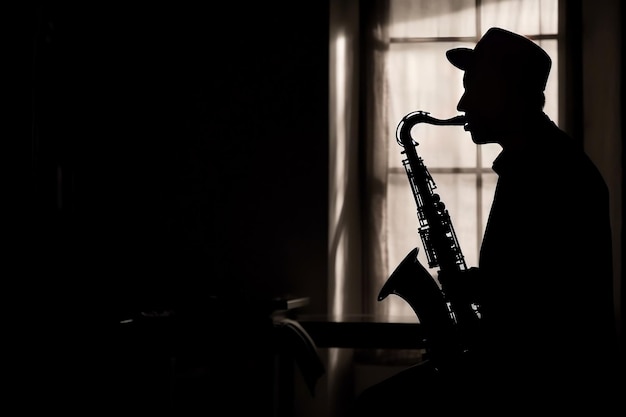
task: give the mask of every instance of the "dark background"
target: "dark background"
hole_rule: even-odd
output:
[[[28,222],[37,270],[59,271],[49,288],[53,292],[62,287],[86,301],[93,296],[114,314],[184,305],[218,293],[236,297],[307,296],[326,279],[328,104],[328,11],[325,2],[297,6],[290,2],[256,3],[245,6],[142,5],[104,3],[75,6],[41,5],[32,9],[33,62],[31,95],[33,120],[31,206]],[[324,300],[314,299],[315,310],[324,311]]]
[[[132,403],[151,415],[167,405],[171,350],[193,348],[196,356],[187,355],[187,369],[202,368],[201,361],[212,355],[224,363],[211,371],[245,390],[253,384],[261,394],[250,392],[240,408],[272,397],[266,370],[268,303],[276,297],[310,297],[307,311],[326,312],[328,201],[328,2],[268,2],[196,3],[34,2],[14,16],[19,24],[19,75],[27,75],[10,114],[18,126],[17,153],[6,153],[15,167],[8,200],[11,249],[6,251],[14,333],[8,340],[14,350],[15,390],[26,397],[22,404],[88,412],[111,408],[118,411]],[[231,390],[204,386],[202,395],[214,400]],[[119,331],[119,321],[132,317],[140,330]],[[141,322],[145,312],[156,313],[159,324]],[[178,319],[174,327],[167,316],[173,311]]]

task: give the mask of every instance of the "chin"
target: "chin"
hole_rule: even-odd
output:
[[[485,144],[494,143],[498,142],[494,139],[493,135],[486,134],[485,132],[475,131],[470,131],[471,137],[473,142],[476,144],[480,145]]]
[[[479,145],[488,143],[489,142],[485,141],[483,136],[479,134],[473,133],[475,132],[470,132],[471,134],[471,138],[474,143]]]

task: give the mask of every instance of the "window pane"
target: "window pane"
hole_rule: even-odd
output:
[[[387,193],[388,223],[387,227],[389,232],[388,238],[389,256],[388,274],[390,274],[393,270],[411,250],[417,246],[421,247],[421,241],[418,234],[418,230],[419,224],[417,216],[417,207],[405,173],[391,173],[389,179]]]
[[[415,247],[419,247],[418,259],[427,267],[427,262],[419,232],[419,221],[417,215],[417,208],[406,174],[391,174],[389,178],[388,191],[388,210],[389,274],[399,264],[409,251]],[[452,221],[463,253],[469,266],[477,264],[478,244],[476,237],[477,223],[476,178],[474,174],[446,174],[440,173],[432,176],[437,186],[436,192],[441,198],[449,212]]]
[[[395,140],[397,125],[406,114],[418,110],[430,112],[432,117],[446,119],[457,115],[456,105],[463,93],[462,72],[447,61],[445,50],[460,46],[472,46],[453,42],[439,42],[435,43],[392,44],[389,53],[389,97],[388,116],[390,121],[389,132],[389,140]],[[437,126],[426,124],[421,124],[414,127],[412,136],[420,145],[418,153],[422,152],[428,167],[468,167],[476,165],[476,150],[467,133],[460,126]],[[397,146],[389,146],[388,162],[391,167],[400,167],[401,158],[397,155],[400,150]]]
[[[417,215],[417,206],[410,188],[406,172],[401,174],[395,173],[389,173],[387,193],[387,229],[388,255],[387,274],[383,279],[387,278],[413,248],[418,247],[418,258],[421,264],[430,271],[432,275],[436,277],[436,269],[428,269],[428,264],[419,233],[419,221]],[[386,298],[384,307],[388,316],[395,316],[416,317],[409,304],[398,296]]]
[[[550,39],[548,40],[542,40],[537,42],[548,54],[552,60],[552,65],[545,92],[546,101],[544,109],[545,113],[554,121],[558,123],[558,65],[557,39]]]
[[[483,0],[481,10],[482,33],[484,34],[490,27],[497,26],[515,32],[529,35],[542,34],[556,34],[558,26],[558,0]]]
[[[423,159],[424,163],[429,169],[440,168],[464,168],[476,166],[476,155],[477,149],[476,145],[472,142],[470,133],[465,131],[462,126],[442,126],[427,124],[417,124],[412,131],[412,138],[418,142],[417,152]]]
[[[483,209],[481,215],[481,228],[479,231],[481,240],[484,232],[489,214],[495,190],[498,177],[494,172],[489,174],[484,174],[482,178],[482,190],[481,194],[482,204]]]
[[[483,144],[485,145],[480,145],[479,150],[481,154],[481,168],[491,168],[494,160],[502,150],[501,146],[497,144]]]
[[[476,223],[477,215],[476,174],[458,174],[432,173],[433,178],[437,185],[436,193],[439,194],[447,209],[453,225],[463,254],[468,266],[477,266],[477,261],[478,248],[476,239],[477,227]]]
[[[558,33],[558,0],[540,0],[540,33],[546,34],[551,33],[555,34]]]
[[[391,37],[447,37],[476,36],[475,0],[390,0],[390,23],[389,33]]]

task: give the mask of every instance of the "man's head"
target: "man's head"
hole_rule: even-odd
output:
[[[446,56],[453,65],[465,71],[464,78],[465,92],[458,104],[458,110],[465,112],[468,119],[468,128],[471,132],[473,140],[477,143],[499,142],[502,138],[518,128],[515,124],[519,123],[520,118],[541,113],[545,99],[544,92],[551,66],[551,60],[545,51],[528,38],[499,28],[492,28],[479,40],[474,49],[464,48],[456,48],[447,51]]]

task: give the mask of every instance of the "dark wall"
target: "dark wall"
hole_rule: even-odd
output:
[[[253,3],[246,6],[157,5],[141,6],[87,3],[79,6],[34,6],[31,11],[32,47],[32,122],[30,204],[26,211],[28,262],[33,268],[32,285],[58,304],[71,308],[95,308],[116,315],[161,308],[185,308],[202,303],[212,295],[227,297],[235,305],[247,299],[288,295],[311,297],[311,310],[325,312],[327,257],[328,109],[328,4],[319,1],[304,5],[294,2]]]

